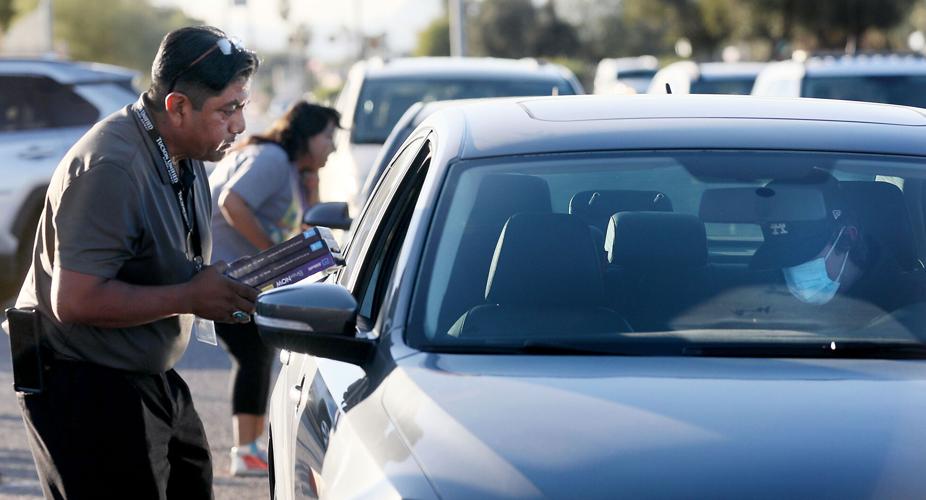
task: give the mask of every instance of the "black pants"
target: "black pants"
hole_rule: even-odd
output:
[[[273,360],[276,351],[261,340],[256,325],[252,322],[244,324],[215,323],[215,330],[224,347],[231,355],[233,360],[231,392],[232,408],[233,414],[265,415],[267,408]]]
[[[56,362],[46,373],[44,392],[38,395],[18,395],[31,449],[46,498],[63,499],[209,499],[213,498],[211,457],[202,423],[193,405],[188,386],[174,370],[155,375],[130,373],[85,363]]]

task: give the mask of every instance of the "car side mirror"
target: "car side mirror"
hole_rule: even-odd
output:
[[[352,220],[349,215],[348,204],[345,202],[326,202],[317,204],[305,211],[303,218],[303,223],[312,226],[317,226],[328,227],[334,229],[349,230],[352,222]]]
[[[362,365],[371,360],[376,344],[375,340],[356,338],[355,334],[358,311],[357,302],[347,289],[340,285],[328,283],[311,283],[285,287],[261,294],[257,302],[255,320],[262,339],[268,345],[290,351]]]

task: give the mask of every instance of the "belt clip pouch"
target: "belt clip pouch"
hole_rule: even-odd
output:
[[[41,356],[40,335],[40,313],[32,309],[23,309],[12,308],[5,310],[9,326],[10,341],[13,371],[14,391],[30,394],[40,394],[43,390],[43,364]]]

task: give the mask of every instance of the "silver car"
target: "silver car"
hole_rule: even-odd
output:
[[[570,70],[558,64],[529,59],[518,60],[481,57],[464,58],[454,57],[415,57],[385,60],[375,59],[357,62],[352,66],[336,104],[336,109],[341,113],[343,130],[336,135],[336,152],[328,159],[327,167],[319,171],[321,199],[336,201],[349,201],[354,214],[363,206],[362,190],[378,151],[403,113],[415,102],[491,97],[550,95],[570,95],[584,93],[581,85]]]
[[[132,83],[139,76],[136,71],[109,65],[40,59],[0,59],[0,177],[3,181],[0,187],[0,281],[9,284],[21,279],[30,259],[35,228],[43,206],[45,192],[51,175],[59,160],[82,134],[100,119],[134,101],[139,96]]]
[[[926,492],[926,344],[926,216],[926,115],[914,108],[839,101],[770,100],[741,96],[580,96],[492,100],[446,109],[431,115],[412,133],[377,185],[357,223],[340,269],[318,280],[275,290],[259,297],[256,320],[264,340],[280,348],[283,365],[270,401],[272,488],[274,498],[912,498]],[[807,259],[816,276],[796,278]]]

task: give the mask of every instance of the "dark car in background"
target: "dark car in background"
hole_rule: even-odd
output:
[[[448,108],[430,115],[410,135],[386,169],[356,223],[341,267],[318,282],[304,282],[260,295],[255,320],[266,343],[282,348],[282,367],[270,401],[271,487],[277,500],[300,498],[916,498],[926,491],[926,437],[921,420],[926,408],[926,268],[926,151],[924,111],[912,108],[842,101],[755,98],[747,96],[578,96],[494,99]],[[767,226],[780,236],[849,214],[864,234],[871,295],[843,294],[824,305],[800,302],[784,287],[782,270],[758,266]],[[844,212],[831,210],[823,191],[839,184]],[[836,268],[849,255],[843,247],[832,260]],[[891,308],[881,302],[888,296],[898,299]]]

